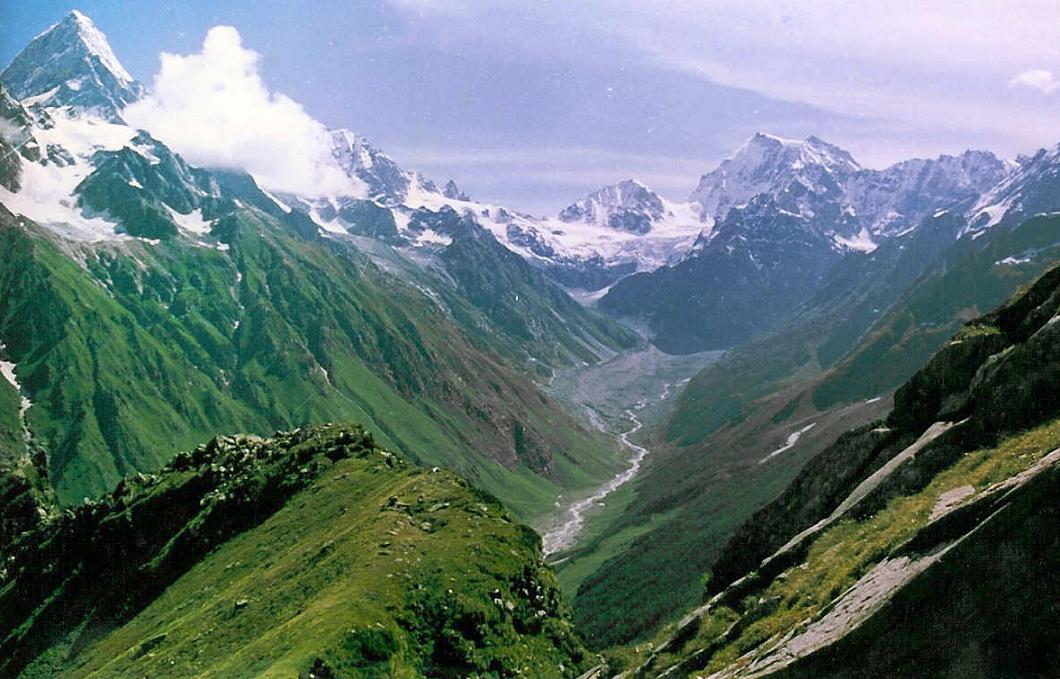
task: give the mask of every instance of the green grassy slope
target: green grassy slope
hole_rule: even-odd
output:
[[[967,321],[1004,302],[1019,286],[1029,283],[1060,257],[1060,217],[1038,215],[1011,229],[988,234],[983,245],[976,247],[976,242],[959,243],[954,252],[926,272],[873,327],[868,334],[834,369],[813,393],[814,402],[821,407],[884,393],[897,387],[914,373]]]
[[[65,515],[17,541],[0,584],[0,671],[6,675],[92,677],[259,677],[575,676],[586,657],[566,618],[569,611],[541,558],[539,538],[492,499],[453,474],[423,469],[379,448],[357,427],[332,426],[296,431],[265,440],[254,437],[224,437],[175,458],[160,474],[129,478],[110,496]]]
[[[1057,543],[1055,507],[1050,501],[1060,477],[1054,469],[1044,488],[1028,497],[1010,498],[1000,515],[982,523],[967,546],[944,564],[946,575],[928,576],[935,584],[913,582],[908,594],[899,591],[893,613],[884,611],[891,620],[848,631],[851,640],[838,640],[836,649],[812,655],[781,676],[861,676],[867,661],[874,671],[896,676],[969,672],[979,676],[1046,676],[1056,660],[1055,634],[1050,623],[1060,614],[1048,601],[1055,600],[1055,580],[1049,574]],[[836,601],[884,560],[918,555],[932,526],[933,510],[947,493],[989,494],[1000,484],[1031,470],[1060,444],[1060,423],[1055,421],[1004,440],[996,447],[973,450],[932,479],[923,490],[896,497],[873,516],[843,521],[823,532],[804,548],[805,555],[778,577],[742,591],[743,600],[735,596],[717,604],[697,624],[690,637],[656,657],[648,676],[674,664],[682,668],[671,676],[682,677],[724,671],[724,676],[743,676],[754,659],[769,656],[782,637],[802,631],[837,605]],[[958,610],[987,610],[991,616],[963,616]],[[994,581],[997,587],[983,587],[984,581]],[[956,657],[971,652],[972,660]]]
[[[641,478],[633,484],[635,494],[622,513],[597,540],[603,549],[614,539],[627,543],[580,582],[574,601],[576,623],[590,645],[597,648],[649,639],[654,632],[698,600],[704,573],[709,570],[728,537],[757,509],[780,493],[810,458],[846,430],[883,415],[888,402],[861,403],[824,413],[814,412],[808,401],[779,422],[773,418],[792,398],[784,392],[762,403],[746,420],[724,429],[695,447],[674,448],[657,439],[647,444],[653,449]],[[765,458],[780,448],[792,433],[810,426],[794,447],[764,462]]]
[[[307,423],[352,419],[362,421],[386,444],[422,462],[452,467],[507,500],[522,517],[547,509],[558,487],[587,485],[618,463],[618,447],[584,429],[481,342],[468,336],[430,297],[377,269],[353,250],[305,239],[281,229],[263,213],[248,210],[223,218],[214,230],[228,245],[227,251],[175,242],[154,245],[141,241],[64,253],[34,225],[3,212],[0,227],[0,334],[34,404],[27,414],[36,443],[50,452],[49,474],[62,500],[73,503],[111,487],[123,474],[160,467],[172,446],[189,447],[217,432],[250,431],[261,433]]]

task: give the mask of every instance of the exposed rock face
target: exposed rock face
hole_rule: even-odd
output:
[[[807,199],[816,195],[838,197],[846,180],[861,170],[861,166],[845,150],[814,137],[802,141],[788,140],[759,132],[751,138],[730,158],[722,162],[716,170],[702,176],[690,199],[699,204],[703,215],[722,221],[734,208],[746,203],[755,196],[764,194],[776,199],[792,192],[793,188],[799,187],[790,198],[795,202],[788,204],[801,212],[810,208]]]
[[[662,218],[667,212],[666,206],[658,195],[636,180],[626,180],[615,185],[604,188],[569,206],[559,213],[558,218],[565,222],[581,221],[586,223],[607,226],[616,230],[645,234],[651,231],[653,222]]]
[[[820,285],[827,272],[841,257],[827,233],[805,227],[804,218],[777,206],[772,198],[762,194],[740,209],[736,209],[707,236],[700,236],[688,257],[676,264],[620,280],[601,300],[601,307],[617,315],[644,319],[655,332],[655,345],[669,353],[692,353],[706,349],[726,349],[783,317]],[[821,214],[814,218],[833,223],[832,218],[843,221],[842,214]]]
[[[332,153],[342,170],[349,176],[364,183],[367,188],[368,197],[390,205],[400,204],[408,198],[409,191],[421,186],[427,190],[437,192],[437,188],[432,182],[428,184],[415,173],[405,171],[388,156],[374,147],[363,136],[346,129],[331,130],[332,142]]]
[[[801,141],[785,139],[758,133],[715,170],[703,176],[690,199],[699,204],[704,218],[722,222],[730,213],[760,195],[768,195],[779,209],[799,215],[841,239],[854,239],[864,230],[865,247],[880,242],[913,228],[940,207],[976,197],[998,184],[1010,170],[1010,166],[987,151],[967,151],[957,156],[943,155],[936,159],[914,159],[900,162],[881,170],[864,169],[846,150],[813,136]],[[847,219],[840,221],[820,219],[823,205],[835,205]]]
[[[449,179],[442,190],[443,195],[447,198],[463,201],[470,201],[470,198],[467,194],[460,190],[454,180]]]
[[[1060,582],[1052,575],[1060,564],[1060,515],[1054,499],[1060,490],[1060,449],[1010,486],[1004,486],[933,520],[906,549],[885,559],[836,602],[835,608],[814,625],[748,667],[749,672],[719,673],[716,677],[765,675],[785,677],[944,676],[1048,676],[1060,660],[1060,634],[1055,623],[1060,617]]]
[[[980,231],[995,226],[1013,226],[1036,214],[1054,212],[1059,206],[1060,184],[1060,144],[1048,149],[1041,149],[1030,157],[1024,156],[1020,158],[1015,168],[996,185],[984,193],[969,213],[971,220],[967,228],[968,232]]]

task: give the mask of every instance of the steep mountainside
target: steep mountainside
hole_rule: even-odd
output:
[[[722,162],[716,170],[702,176],[690,199],[698,204],[704,217],[721,221],[734,209],[746,204],[755,196],[766,195],[775,200],[789,200],[797,213],[805,213],[812,208],[812,202],[824,198],[838,198],[847,180],[862,169],[846,150],[814,137],[801,142],[759,133],[750,139],[731,157]],[[790,188],[799,185],[806,190],[791,195]]]
[[[840,257],[829,236],[805,228],[799,216],[775,205],[770,197],[759,195],[742,209],[732,210],[727,218],[715,227],[709,238],[700,236],[688,257],[676,264],[622,279],[601,300],[601,308],[618,315],[644,320],[655,334],[654,343],[665,352],[684,353],[728,348],[787,315],[792,308],[818,287],[828,270]],[[822,219],[842,219],[841,215],[834,214]]]
[[[99,97],[126,104],[143,95],[143,89],[131,81],[99,31],[85,15],[75,12],[45,32],[22,51],[0,79],[5,89],[32,103],[33,115],[16,101],[4,99],[4,119],[20,129],[13,142],[26,137],[22,155],[35,154],[32,163],[19,163],[5,172],[8,191],[0,193],[0,199],[8,207],[71,239],[85,241],[114,241],[125,235],[151,239],[183,238],[208,243],[210,232],[220,218],[248,207],[258,209],[307,237],[319,234],[330,240],[349,241],[349,237],[368,236],[418,260],[429,260],[450,242],[456,214],[448,202],[465,203],[458,219],[477,224],[463,193],[451,190],[452,200],[422,175],[402,170],[394,161],[349,130],[331,130],[335,169],[344,173],[350,182],[338,195],[312,198],[262,192],[247,177],[192,166],[146,132],[125,126],[118,107],[112,115],[95,104]],[[508,337],[517,353],[552,366],[595,359],[636,342],[635,337],[609,320],[571,303],[561,309],[536,306],[520,309],[522,323],[551,325],[529,341]],[[93,99],[52,99],[43,88],[53,82],[40,75],[56,64],[69,83],[80,82],[78,93],[96,92]],[[563,294],[557,285],[523,268],[506,274],[523,289],[541,288],[542,294],[556,298]],[[508,328],[496,325],[493,329],[503,336]],[[32,184],[20,192],[14,182]],[[487,239],[478,240],[489,251]],[[484,253],[468,253],[481,259]]]
[[[708,601],[684,619],[641,669],[642,676],[766,676],[863,676],[874,675],[1049,676],[1057,661],[1057,586],[1050,574],[1058,565],[1060,534],[1053,498],[1060,485],[1060,402],[1055,387],[1060,376],[1060,268],[1053,268],[994,312],[969,322],[926,366],[896,392],[894,409],[885,421],[851,431],[807,465],[793,484],[775,501],[755,514],[728,542],[709,573]]]
[[[1040,214],[1009,229],[1002,228],[974,239],[963,240],[950,249],[922,275],[872,327],[856,348],[837,363],[813,394],[815,404],[823,409],[840,402],[867,398],[890,391],[908,377],[968,319],[1001,303],[1019,286],[1031,281],[1060,257],[1060,218]]]
[[[23,416],[35,443],[49,452],[48,474],[63,500],[71,503],[109,488],[124,474],[159,467],[166,444],[191,445],[215,432],[259,431],[311,422],[359,417],[389,445],[426,463],[447,464],[498,490],[521,512],[548,498],[546,478],[563,485],[589,482],[580,465],[609,467],[607,446],[584,431],[554,403],[453,323],[447,311],[418,290],[383,273],[354,252],[329,248],[263,224],[262,213],[231,214],[216,226],[224,249],[146,242],[74,250],[77,261],[62,252],[37,226],[4,213],[0,230],[5,297],[0,302],[0,333],[30,406]]]
[[[5,132],[0,139],[0,186],[10,191],[17,191],[21,188],[22,160],[36,161],[40,160],[41,150],[32,133],[33,120],[29,112],[17,100],[10,96],[5,87],[0,82],[0,119],[5,120]]]
[[[251,677],[575,676],[587,658],[567,619],[568,610],[541,558],[540,540],[531,530],[516,523],[501,505],[451,473],[419,468],[381,448],[357,427],[331,426],[277,434],[268,440],[249,436],[223,437],[178,456],[157,474],[128,477],[110,494],[46,521],[0,549],[5,566],[0,572],[0,674],[23,677],[184,677],[192,675]]]
[[[560,287],[499,245],[489,233],[448,208],[410,210],[394,200],[427,190],[418,175],[403,172],[360,139],[336,132],[336,160],[349,175],[349,194],[328,202],[335,214],[320,214],[317,202],[266,193],[249,174],[193,167],[148,133],[125,126],[118,105],[140,95],[96,28],[81,14],[73,13],[32,42],[3,74],[4,87],[25,95],[30,108],[4,97],[4,120],[19,128],[22,155],[0,191],[0,277],[4,293],[0,302],[0,358],[12,364],[7,381],[19,391],[3,409],[6,459],[21,459],[25,433],[48,459],[37,467],[67,503],[107,490],[126,473],[156,469],[173,446],[188,447],[218,432],[252,431],[349,418],[364,422],[386,444],[420,461],[451,466],[500,494],[525,516],[549,506],[559,487],[584,485],[609,473],[620,457],[619,447],[584,429],[522,374],[546,377],[553,367],[595,361],[637,341],[635,335],[572,301]],[[56,99],[42,91],[48,66],[100,97]],[[390,272],[389,264],[400,260],[403,270]],[[399,235],[394,215],[404,216]]]
[[[845,151],[814,136],[798,142],[759,133],[702,179],[687,203],[669,201],[635,179],[603,187],[548,219],[521,214],[409,171],[350,129],[320,129],[324,158],[341,182],[326,195],[295,195],[242,171],[194,166],[152,132],[126,125],[126,108],[150,94],[127,73],[93,22],[76,10],[36,38],[0,74],[0,594],[0,676],[580,676],[586,679],[629,668],[628,676],[897,675],[1047,676],[1057,662],[1056,602],[1057,518],[1048,501],[1060,490],[1060,326],[1059,147],[1008,163],[979,150],[867,170]],[[568,537],[550,558],[576,597],[568,610],[542,560],[540,541],[506,512]],[[653,419],[679,390],[675,411],[653,431]],[[595,670],[582,644],[611,658]]]
[[[915,372],[966,320],[997,304],[1058,259],[1056,217],[1039,216],[1013,227],[992,229],[953,241],[968,223],[961,209],[929,218],[918,229],[895,238],[870,253],[852,256],[836,267],[819,290],[777,332],[760,337],[736,349],[692,379],[681,394],[673,412],[652,443],[655,452],[637,484],[637,498],[588,550],[596,550],[626,535],[637,536],[582,583],[574,603],[580,628],[592,643],[617,643],[640,637],[677,611],[716,556],[725,537],[756,508],[777,494],[811,458],[845,430],[884,414],[890,392]],[[634,592],[646,593],[633,607],[620,603]],[[668,572],[666,585],[656,584],[653,573]]]
[[[1031,157],[1021,157],[1015,169],[1002,181],[982,196],[970,213],[973,218],[965,231],[972,232],[982,231],[997,225],[1012,227],[1031,216],[1056,210],[1055,197],[1059,191],[1057,168],[1060,163],[1060,144],[1048,149],[1041,149]]]
[[[682,445],[696,444],[727,423],[739,421],[755,408],[754,402],[825,370],[823,378],[804,385],[792,397],[821,409],[885,394],[914,373],[966,320],[1002,302],[1019,286],[1031,280],[1057,259],[1056,221],[1050,214],[1060,208],[1059,194],[1037,180],[1057,169],[1046,171],[1043,151],[1034,164],[1025,159],[1018,172],[1001,184],[1006,190],[1024,196],[1023,202],[1037,206],[1044,214],[1028,219],[998,223],[995,228],[969,229],[980,221],[981,207],[969,201],[931,216],[915,230],[889,241],[870,253],[848,257],[835,267],[819,288],[781,326],[742,345],[689,383],[667,428],[666,438]],[[1016,183],[1016,177],[1028,177],[1026,185]]]
[[[0,73],[0,81],[17,100],[29,99],[33,106],[50,107],[73,106],[92,111],[113,122],[120,120],[120,110],[143,95],[143,88],[120,64],[104,36],[84,14],[74,9],[61,21],[38,36]]]

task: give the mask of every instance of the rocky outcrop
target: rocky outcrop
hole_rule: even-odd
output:
[[[902,548],[888,556],[839,598],[821,619],[739,670],[712,675],[717,679],[733,676],[823,677],[932,676],[1048,676],[1060,660],[1060,635],[1054,622],[1060,618],[1060,581],[1051,576],[1060,565],[1060,512],[1054,500],[1060,490],[1060,450],[1056,450],[1028,471],[936,517]]]

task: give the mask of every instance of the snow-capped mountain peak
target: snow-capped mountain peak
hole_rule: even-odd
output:
[[[75,29],[80,40],[89,53],[98,57],[105,68],[121,81],[127,83],[133,82],[133,78],[119,61],[111,48],[106,36],[97,28],[90,18],[75,9],[70,12],[56,27],[71,23]]]
[[[969,150],[955,156],[943,155],[935,159],[913,159],[899,162],[881,170],[864,170],[853,177],[846,185],[847,198],[856,211],[862,224],[875,238],[896,236],[916,227],[923,219],[939,209],[973,199],[987,191],[1003,179],[1012,167],[988,151]]]
[[[860,171],[861,167],[847,151],[813,136],[801,141],[787,139],[759,132],[754,135],[730,157],[723,161],[716,170],[702,176],[697,187],[691,196],[692,201],[698,203],[703,218],[721,220],[735,207],[745,204],[753,197],[765,193],[780,196],[796,183],[816,194],[832,193],[851,175]]]
[[[1020,156],[1004,178],[980,198],[967,214],[969,224],[962,233],[975,232],[1001,224],[1013,224],[1032,215],[1060,211],[1060,144],[1047,149],[1041,149],[1031,157]]]
[[[626,231],[644,234],[650,231],[653,223],[666,215],[667,209],[659,195],[635,179],[628,179],[613,185],[602,188],[562,210],[557,218],[564,222],[583,222],[622,231]]]
[[[814,136],[798,141],[758,132],[702,179],[690,202],[670,202],[638,180],[628,179],[595,191],[549,219],[536,219],[501,206],[473,200],[452,181],[440,186],[418,172],[406,170],[354,131],[330,129],[331,156],[351,181],[342,195],[310,197],[267,193],[286,215],[296,211],[329,235],[383,235],[394,243],[435,247],[445,238],[429,236],[433,229],[416,229],[416,212],[450,210],[489,231],[506,247],[548,270],[572,287],[599,288],[630,272],[650,270],[704,250],[716,240],[719,248],[748,238],[783,253],[791,243],[808,243],[834,256],[852,250],[870,251],[884,240],[915,227],[924,215],[961,200],[968,204],[1006,175],[1009,167],[987,152],[973,152],[931,160],[911,160],[883,170],[864,169],[846,150]],[[76,187],[98,170],[95,155],[100,151],[116,153],[128,148],[151,161],[159,154],[120,119],[123,107],[142,96],[143,89],[118,62],[105,37],[85,15],[75,11],[34,39],[0,75],[0,83],[13,97],[0,102],[4,119],[22,131],[14,141],[25,161],[0,177],[5,202],[44,223],[64,225],[63,232],[94,238],[114,237],[121,225],[104,219],[103,213],[84,214]],[[113,174],[126,188],[144,184],[143,177]],[[1036,156],[1021,163],[1017,171],[1026,172],[1045,163]]]
[[[90,111],[112,122],[120,122],[120,111],[127,105],[143,96],[144,89],[119,62],[104,35],[87,16],[75,10],[32,40],[0,75],[0,80],[13,96],[28,106],[67,106]]]
[[[430,192],[438,192],[433,183],[420,177],[415,173],[405,171],[391,158],[377,149],[363,136],[347,129],[336,129],[331,131],[332,139],[332,153],[342,170],[349,176],[364,183],[367,187],[367,197],[385,204],[396,205],[405,202],[410,192],[422,188]]]
[[[913,229],[934,210],[978,197],[1004,178],[1011,167],[986,151],[967,151],[959,155],[903,161],[881,170],[863,168],[846,150],[812,135],[800,142],[758,132],[712,172],[704,175],[692,197],[704,218],[723,222],[734,210],[765,211],[798,218],[806,228],[831,238],[837,249],[872,251],[881,241]],[[750,223],[745,214],[738,222]]]

